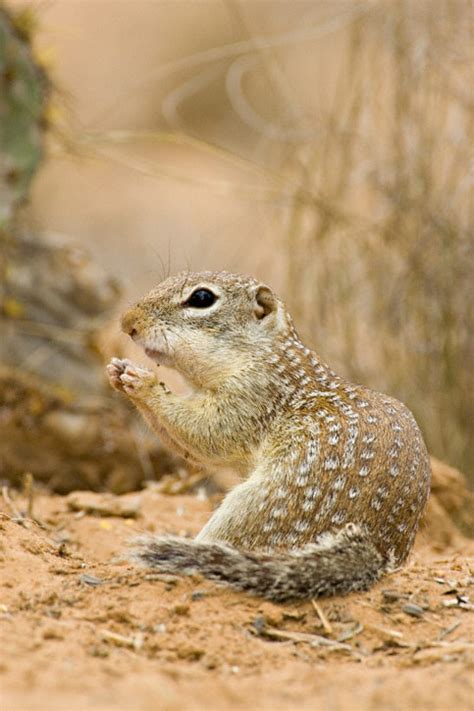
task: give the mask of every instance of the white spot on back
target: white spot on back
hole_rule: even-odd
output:
[[[309,528],[309,523],[305,521],[297,521],[295,525],[295,530],[301,533],[306,532]]]
[[[314,499],[318,498],[321,494],[321,490],[319,486],[315,486],[308,488],[305,493],[305,498],[308,499]]]
[[[338,491],[343,488],[344,484],[345,484],[346,478],[344,475],[339,475],[335,480],[333,484],[333,489],[337,491]]]
[[[398,476],[399,472],[399,466],[396,464],[392,464],[389,469],[389,472],[390,476],[394,477]]]
[[[378,511],[382,508],[382,501],[377,497],[376,497],[371,500],[371,507]]]

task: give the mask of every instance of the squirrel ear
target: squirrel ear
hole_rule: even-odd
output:
[[[260,320],[277,310],[277,301],[273,293],[270,288],[264,285],[259,285],[255,292],[255,305],[254,309],[256,317]]]

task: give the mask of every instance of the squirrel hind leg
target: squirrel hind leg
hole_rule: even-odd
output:
[[[145,537],[136,541],[137,546],[133,555],[134,559],[148,567],[156,568],[164,573],[199,574],[212,581],[268,599],[279,602],[348,593],[357,590],[365,590],[375,583],[388,568],[388,563],[377,549],[366,531],[351,523],[336,533],[325,533],[317,541],[297,550],[285,552],[241,551],[224,543],[214,542],[208,543],[172,537]]]

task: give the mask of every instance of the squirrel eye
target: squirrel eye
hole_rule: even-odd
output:
[[[189,307],[198,308],[207,308],[213,305],[217,298],[210,290],[206,289],[196,289],[187,300],[184,305]]]

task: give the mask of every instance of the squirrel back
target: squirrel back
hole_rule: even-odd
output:
[[[182,455],[207,467],[235,466],[246,479],[227,494],[195,541],[165,537],[141,539],[136,555],[141,562],[167,572],[200,573],[213,580],[275,600],[310,597],[367,588],[388,569],[402,564],[411,548],[430,487],[430,461],[420,432],[409,410],[395,399],[347,381],[336,374],[301,342],[284,305],[268,287],[251,278],[225,273],[185,273],[168,279],[124,315],[123,328],[155,361],[178,369],[192,388],[186,396],[172,394],[159,383],[154,372],[139,368],[128,361],[114,359],[108,367],[111,384],[131,398],[154,430]]]

